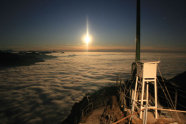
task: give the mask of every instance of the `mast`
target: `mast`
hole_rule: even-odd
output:
[[[137,9],[136,22],[136,62],[140,61],[140,0],[137,0]]]

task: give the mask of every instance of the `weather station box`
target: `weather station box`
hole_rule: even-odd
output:
[[[152,62],[138,62],[136,63],[137,67],[137,71],[136,69],[137,73],[137,76],[141,78],[156,78],[157,76],[157,66],[159,62],[160,64],[160,61],[154,61]]]

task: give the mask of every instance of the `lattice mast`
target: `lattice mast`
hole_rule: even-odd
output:
[[[131,111],[132,113],[139,110],[146,109],[146,111],[147,111],[149,107],[154,108],[155,110],[155,118],[157,118],[157,81],[156,83],[157,77],[157,66],[159,62],[160,61],[150,62],[141,62],[140,57],[140,0],[137,0],[137,7],[136,26],[136,54],[135,61],[132,65],[132,69],[133,77],[135,80],[135,87],[133,91],[132,89],[132,106]],[[149,103],[149,84],[153,84],[152,85],[154,88],[154,103],[153,105]],[[144,121],[147,121],[147,113],[143,116],[142,113],[143,113],[141,110],[140,115],[141,120],[142,118],[142,116]]]
[[[137,9],[136,22],[136,59],[135,57],[136,62],[139,61],[140,61],[140,0],[137,0]]]

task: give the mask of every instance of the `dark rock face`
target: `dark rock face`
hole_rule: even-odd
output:
[[[109,101],[109,102],[104,110],[103,114],[102,115],[100,120],[100,124],[109,124],[115,122],[120,119],[124,116],[122,111],[121,111],[120,107],[118,103],[117,97],[116,96],[112,96]]]
[[[174,86],[174,90],[170,90],[171,93],[174,92],[173,100],[177,99],[176,103],[176,108],[182,110],[186,110],[186,71],[182,73],[169,80],[169,81],[172,85],[173,88]],[[176,97],[177,94],[177,98]]]
[[[186,110],[186,86],[185,88],[186,82],[186,78],[185,80],[186,75],[186,71],[182,73],[169,80],[163,79],[160,77],[158,77],[158,101],[164,106],[165,106],[178,109],[179,110]],[[166,93],[166,97],[164,93],[164,91]],[[169,104],[171,104],[175,107],[173,107]],[[161,89],[163,88],[164,90]],[[171,97],[171,101],[170,99]]]
[[[186,91],[186,71],[182,73],[169,80],[171,82],[176,83],[176,86],[181,89],[185,91]]]
[[[79,123],[81,118],[82,118],[82,111],[81,111],[83,107],[83,105],[89,104],[88,103],[88,102],[86,98],[84,96],[83,101],[82,99],[79,103],[75,103],[73,107],[72,108],[71,113],[66,120],[63,121],[62,124],[78,124]]]

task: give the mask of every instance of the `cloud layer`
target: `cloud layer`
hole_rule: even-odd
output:
[[[80,101],[85,94],[95,91],[101,87],[107,85],[114,84],[117,76],[122,73],[126,79],[130,76],[131,64],[134,60],[134,52],[125,52],[121,53],[117,52],[92,52],[88,53],[80,52],[73,52],[64,54],[58,53],[53,53],[54,56],[58,56],[58,58],[53,59],[38,63],[34,65],[11,68],[4,70],[0,70],[0,115],[0,121],[4,123],[9,123],[13,122],[22,123],[49,123],[47,124],[56,123],[60,123],[69,113],[73,104],[76,102]],[[181,72],[185,71],[186,67],[185,60],[186,62],[186,58],[185,54],[155,53],[143,53],[142,56],[144,60],[161,60],[160,67],[162,73],[166,78],[170,78]]]

